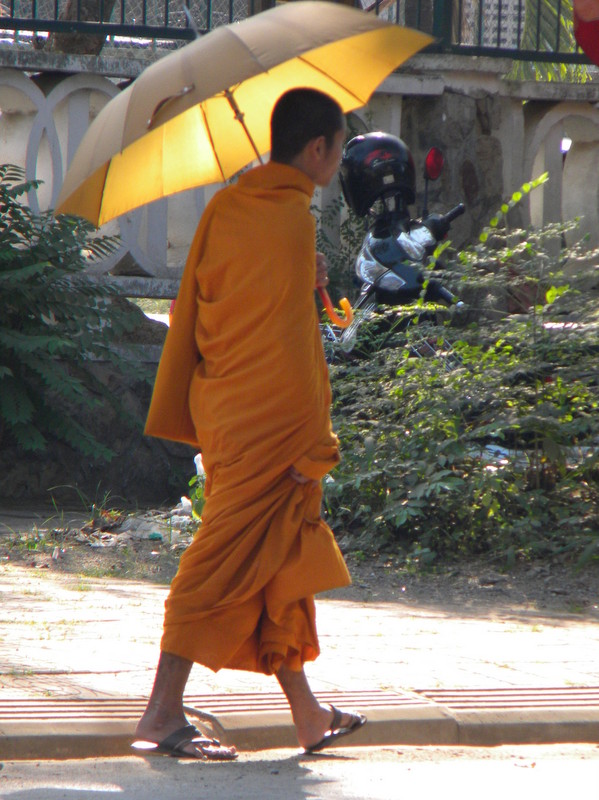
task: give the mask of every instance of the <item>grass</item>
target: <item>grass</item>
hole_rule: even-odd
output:
[[[171,300],[166,299],[140,298],[130,299],[138,307],[146,314],[168,314],[171,306]]]

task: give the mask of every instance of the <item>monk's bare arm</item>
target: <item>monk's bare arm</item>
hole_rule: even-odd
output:
[[[299,484],[303,484],[311,482],[315,482],[312,479],[298,471],[295,467],[291,466],[288,471],[288,475]]]
[[[325,255],[320,252],[316,252],[316,287],[324,287],[329,284],[328,271],[328,263]]]

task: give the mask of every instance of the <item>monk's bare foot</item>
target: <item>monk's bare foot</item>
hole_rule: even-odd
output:
[[[322,705],[312,691],[303,668],[294,671],[282,663],[276,675],[290,705],[299,743],[307,752],[316,752],[330,745],[339,738],[354,732],[366,722],[366,717],[356,712],[342,711],[331,705]]]
[[[136,726],[135,737],[140,740],[151,742],[157,742],[161,741],[176,730],[189,724],[188,720],[183,713],[170,714],[165,710],[148,707]]]

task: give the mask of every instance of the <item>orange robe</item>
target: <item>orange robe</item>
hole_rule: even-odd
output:
[[[319,654],[313,594],[350,583],[348,571],[330,530],[320,516],[320,479],[339,461],[338,444],[330,426],[330,389],[314,301],[315,267],[315,221],[309,209],[314,186],[305,174],[292,167],[271,162],[242,175],[237,183],[219,192],[205,210],[190,251],[155,384],[145,433],[192,444],[201,449],[206,473],[206,498],[200,530],[183,556],[167,600],[162,649],[217,670],[225,667],[272,673],[283,663],[296,670]],[[313,480],[301,485],[286,475],[290,465]]]

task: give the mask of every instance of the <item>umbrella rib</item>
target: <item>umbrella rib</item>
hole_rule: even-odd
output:
[[[261,155],[249,130],[245,123],[245,117],[233,95],[233,90],[227,89],[224,94],[235,114],[235,118],[241,125],[260,163],[263,163]]]
[[[305,64],[311,69],[319,73],[349,94],[351,96],[361,105],[363,105],[365,101],[345,85],[335,78],[332,77],[331,74],[318,67],[302,56],[300,55],[295,58]]]
[[[200,106],[201,110],[204,121],[205,126],[212,148],[215,158],[217,162],[218,168],[221,174],[223,182],[226,180],[220,159],[217,152],[215,144],[210,127],[208,121],[205,110],[201,104]]]

